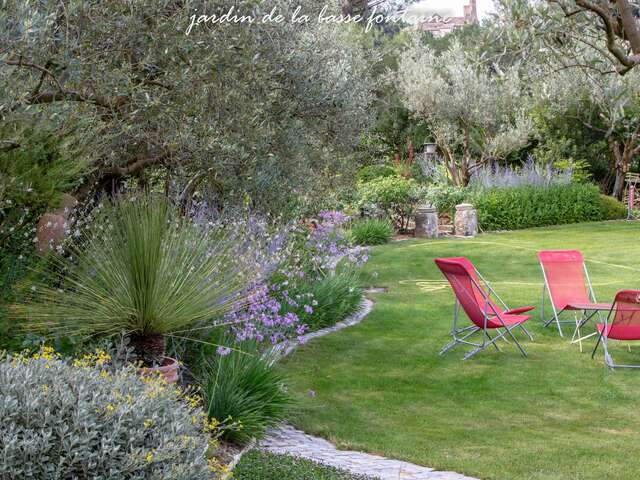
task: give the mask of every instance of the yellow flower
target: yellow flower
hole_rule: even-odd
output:
[[[110,403],[106,405],[105,409],[107,412],[108,413],[112,414],[115,410],[115,407]]]
[[[152,424],[153,426],[153,420],[151,419],[145,419],[144,422],[144,426],[145,428],[149,428]]]
[[[154,457],[153,453],[149,452],[146,456],[146,460],[149,464],[150,463],[153,461]]]
[[[103,350],[99,349],[97,349],[95,354],[94,355],[94,359],[95,363],[97,366],[101,366],[107,363],[111,360],[111,356]]]
[[[42,389],[45,394],[47,394],[49,390],[49,389],[48,385],[44,384],[43,386],[42,384]]]
[[[43,358],[47,360],[53,360],[60,357],[60,356],[52,347],[48,346],[43,346],[39,355]]]

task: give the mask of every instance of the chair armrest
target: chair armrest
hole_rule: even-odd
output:
[[[504,312],[505,314],[510,315],[515,315],[523,313],[528,312],[535,309],[535,306],[524,306],[526,307],[521,307],[509,310]]]

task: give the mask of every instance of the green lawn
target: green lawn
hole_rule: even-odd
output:
[[[442,276],[432,260],[436,257],[468,256],[511,307],[540,303],[542,278],[535,251],[542,249],[578,248],[584,252],[599,302],[610,301],[617,289],[640,288],[640,223],[605,222],[482,235],[472,240],[405,241],[375,248],[364,275],[365,285],[389,287],[389,292],[370,296],[376,303],[373,312],[359,325],[309,343],[283,363],[301,407],[293,422],[308,432],[326,437],[344,448],[359,449],[446,470],[452,470],[486,479],[638,479],[640,443],[640,370],[609,371],[604,365],[601,350],[595,361],[589,357],[595,340],[586,340],[584,354],[566,338],[560,339],[555,328],[542,329],[537,309],[529,324],[536,340],[523,342],[530,358],[523,358],[513,344],[504,344],[503,353],[488,349],[467,362],[461,360],[466,347],[458,347],[442,358],[437,353],[448,340],[454,298],[449,288],[437,288]],[[622,360],[640,360],[640,347],[628,353],[622,345],[612,351]]]
[[[354,475],[348,472],[316,463],[312,461],[287,455],[272,454],[254,449],[242,456],[241,460],[233,472],[232,480],[375,480],[369,477]]]

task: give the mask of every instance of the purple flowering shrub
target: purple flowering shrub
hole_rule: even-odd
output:
[[[244,261],[255,262],[256,272],[260,272],[247,303],[239,305],[224,317],[224,322],[231,325],[231,329],[238,341],[254,340],[273,344],[299,337],[308,331],[310,325],[318,325],[314,317],[320,312],[327,310],[327,304],[332,300],[330,295],[324,295],[322,306],[315,297],[314,286],[326,283],[328,278],[341,277],[343,285],[349,282],[355,283],[355,277],[350,273],[345,277],[342,266],[362,266],[368,259],[368,249],[361,247],[354,247],[348,240],[342,228],[349,219],[344,213],[335,211],[323,211],[311,228],[300,225],[290,225],[278,228],[270,226],[268,222],[251,217],[244,224],[246,243],[241,250]],[[354,284],[350,296],[357,296],[357,303],[361,303],[361,292]],[[229,349],[219,348],[219,353],[226,353]]]
[[[249,299],[248,304],[232,311],[225,315],[225,322],[231,324],[231,329],[237,341],[242,342],[249,340],[254,340],[261,343],[267,341],[272,345],[304,334],[306,330],[306,325],[301,323],[297,314],[286,307],[272,290],[273,287],[279,287],[276,283],[270,288],[266,281],[256,289]],[[224,347],[218,349],[218,353],[225,353],[229,350]]]
[[[306,243],[307,255],[311,270],[317,273],[328,274],[334,274],[338,265],[344,259],[357,266],[363,266],[368,260],[368,249],[364,247],[354,246],[345,235],[343,227],[351,219],[342,212],[334,211],[322,211],[320,215],[320,220],[308,236]]]

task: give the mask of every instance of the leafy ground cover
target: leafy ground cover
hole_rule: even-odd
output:
[[[359,480],[369,480],[368,477],[353,475],[341,470],[321,465],[311,461],[287,455],[278,455],[254,450],[244,455],[234,471],[233,478],[237,480]]]
[[[403,241],[375,248],[364,275],[365,284],[388,287],[388,292],[371,296],[377,302],[372,313],[357,326],[309,343],[284,362],[284,368],[291,379],[290,389],[301,405],[294,422],[308,432],[329,438],[343,448],[360,449],[444,470],[452,470],[486,479],[637,479],[637,459],[629,453],[640,449],[640,410],[636,407],[640,391],[640,371],[608,371],[600,353],[594,360],[590,359],[593,340],[586,340],[584,353],[550,328],[543,330],[537,309],[530,325],[536,340],[523,342],[531,357],[524,359],[513,345],[505,345],[502,353],[487,350],[469,361],[462,361],[462,347],[441,358],[437,353],[448,340],[454,298],[432,258],[464,255],[471,259],[511,307],[540,303],[542,279],[536,255],[539,249],[576,248],[584,252],[599,301],[610,301],[617,289],[640,288],[640,224],[627,222],[603,222],[482,235],[473,240]],[[617,346],[613,351],[620,360],[640,360],[638,347]]]

